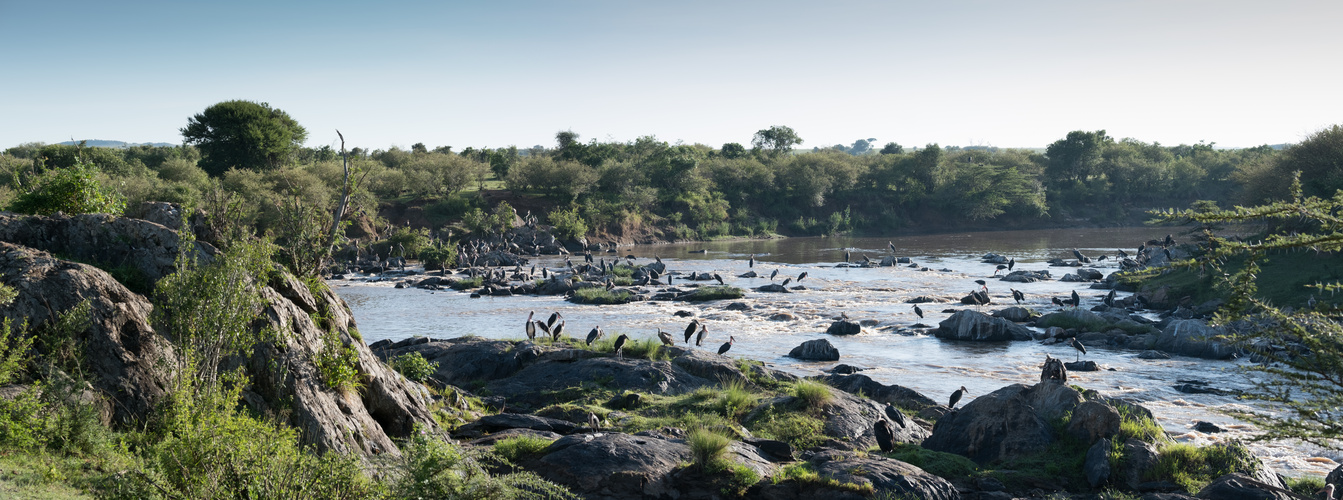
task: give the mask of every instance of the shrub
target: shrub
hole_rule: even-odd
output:
[[[628,291],[622,290],[607,290],[601,287],[589,287],[576,290],[573,297],[573,301],[582,304],[595,304],[599,305],[620,304],[629,303],[631,295]]]
[[[71,215],[90,213],[103,213],[119,215],[125,210],[125,200],[119,193],[105,186],[98,180],[96,167],[87,163],[79,163],[67,168],[57,168],[48,171],[35,180],[35,186],[19,195],[7,209],[21,213],[45,215],[61,212]]]
[[[701,287],[690,294],[684,297],[684,300],[691,301],[701,301],[731,299],[736,299],[744,297],[744,291],[740,288],[729,286],[710,286],[708,287]]]
[[[833,396],[829,386],[821,382],[803,379],[795,383],[792,391],[794,396],[800,399],[808,408],[819,409],[830,401]]]
[[[480,288],[484,283],[483,277],[477,276],[472,278],[461,279],[450,282],[448,286],[457,290],[463,290],[476,288]]]
[[[799,449],[807,449],[818,445],[825,437],[822,431],[824,425],[822,421],[812,416],[796,412],[789,412],[779,415],[771,408],[758,418],[749,423],[752,432],[761,437],[784,441]]]
[[[417,382],[423,382],[431,376],[438,366],[438,362],[429,362],[418,352],[411,352],[391,358],[391,367],[408,379]]]
[[[358,369],[358,354],[354,347],[343,342],[336,333],[330,332],[325,335],[323,349],[319,352],[315,362],[324,384],[331,389],[341,391],[356,390],[362,386]]]
[[[530,472],[520,472],[491,477],[481,464],[456,446],[431,435],[417,431],[403,447],[401,461],[393,474],[392,493],[395,498],[448,498],[457,499],[548,498],[569,499],[577,497],[563,488],[542,479]]]
[[[1144,480],[1168,480],[1179,485],[1191,494],[1196,493],[1217,477],[1234,472],[1252,475],[1260,468],[1258,460],[1249,450],[1238,442],[1201,447],[1185,444],[1172,444],[1162,447],[1156,465],[1144,476]]]
[[[727,418],[734,418],[742,414],[755,405],[757,397],[746,388],[744,383],[739,380],[731,380],[721,386],[718,404],[720,410]]]
[[[722,456],[731,442],[729,438],[713,431],[702,428],[691,431],[688,437],[688,443],[691,449],[693,463],[702,468],[709,467],[722,458]]]
[[[511,463],[516,463],[520,460],[530,456],[539,455],[555,441],[535,436],[519,436],[503,439],[496,442],[493,448],[495,453]]]
[[[894,450],[885,456],[905,462],[920,468],[930,473],[950,480],[969,479],[978,474],[979,469],[977,464],[965,457],[954,454],[929,450],[915,444],[897,443]]]
[[[556,210],[551,212],[548,217],[550,222],[554,227],[554,232],[556,237],[563,240],[575,240],[581,238],[587,234],[588,230],[587,224],[579,214],[577,210],[572,208],[565,210]]]

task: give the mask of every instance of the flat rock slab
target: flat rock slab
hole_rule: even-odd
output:
[[[488,415],[458,428],[454,435],[461,437],[474,438],[501,431],[512,429],[525,429],[562,434],[572,434],[584,430],[582,426],[568,421],[532,415],[511,413],[503,413],[494,415]]]
[[[572,436],[553,443],[550,452],[539,459],[541,466],[536,469],[542,477],[568,487],[583,495],[623,498],[661,497],[677,490],[669,475],[683,463],[691,459],[690,447],[685,444],[653,437],[609,433],[592,436]]]
[[[834,451],[827,451],[816,454],[809,461],[821,477],[835,480],[841,483],[871,484],[878,494],[886,494],[895,498],[917,498],[925,500],[959,500],[960,495],[953,485],[944,479],[926,472],[910,464],[892,459],[871,455],[861,457],[853,453]]]

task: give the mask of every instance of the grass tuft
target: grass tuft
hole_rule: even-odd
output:
[[[603,305],[622,304],[628,303],[632,295],[628,291],[622,290],[607,290],[602,287],[589,287],[576,290],[571,300],[576,303],[585,304]]]
[[[830,387],[822,382],[806,379],[802,379],[795,383],[792,391],[793,395],[801,400],[807,408],[818,409],[829,403],[833,396]]]
[[[702,301],[732,299],[738,299],[744,297],[744,291],[740,288],[722,285],[724,286],[711,286],[699,288],[693,292],[681,297],[682,300],[693,301]]]
[[[494,444],[493,450],[500,457],[515,464],[524,459],[542,454],[554,441],[536,436],[519,436],[500,440]]]
[[[729,438],[718,433],[704,428],[700,428],[692,431],[689,435],[687,440],[691,449],[693,464],[702,468],[707,468],[721,460],[727,448],[731,442]]]

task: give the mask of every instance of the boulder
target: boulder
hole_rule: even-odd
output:
[[[939,338],[953,340],[997,341],[1014,340],[1032,340],[1031,330],[1002,318],[995,318],[976,311],[962,310],[956,312],[946,319],[939,323],[939,327],[935,332],[935,336]]]
[[[1013,306],[1001,310],[995,311],[991,314],[993,317],[1002,318],[1010,321],[1019,323],[1029,321],[1036,316],[1028,309],[1018,306]]]
[[[596,435],[572,436],[556,441],[538,461],[541,465],[535,469],[543,477],[567,487],[581,495],[620,498],[656,498],[673,495],[677,490],[670,474],[691,459],[690,448],[685,443],[649,436],[634,436],[615,432]]]
[[[1109,439],[1100,439],[1088,449],[1083,466],[1084,473],[1089,484],[1094,488],[1098,488],[1109,480],[1111,472],[1109,458],[1111,443]]]
[[[1144,479],[1157,465],[1159,458],[1159,454],[1153,444],[1130,438],[1123,443],[1123,458],[1118,471],[1112,471],[1116,480],[1121,481],[1132,490],[1138,490]]]
[[[1099,270],[1088,268],[1082,268],[1077,270],[1077,276],[1083,280],[1092,281],[1100,280],[1104,279],[1104,275]]]
[[[929,438],[921,445],[931,450],[960,454],[980,464],[1041,452],[1055,439],[1050,423],[1077,406],[1082,400],[1081,395],[1066,385],[1050,381],[1030,386],[1016,384],[1004,387],[987,395],[978,397],[958,410],[950,412],[937,421]]]
[[[861,333],[862,327],[859,323],[848,320],[837,320],[830,325],[827,330],[826,333],[834,335],[855,335]]]
[[[754,289],[755,291],[762,292],[787,293],[791,293],[791,291],[782,285],[777,283],[760,286]]]
[[[907,463],[874,455],[859,456],[850,452],[836,451],[823,451],[812,456],[809,461],[819,476],[840,482],[872,486],[878,496],[897,498],[917,498],[925,500],[958,500],[961,496],[951,483]]]
[[[1225,332],[1220,328],[1209,326],[1206,322],[1199,320],[1173,320],[1166,325],[1157,337],[1153,347],[1158,350],[1174,354],[1211,359],[1228,359],[1238,354],[1241,350],[1221,340]]]
[[[453,432],[454,436],[462,438],[475,438],[509,429],[524,429],[564,435],[576,433],[586,430],[582,425],[563,420],[532,415],[512,413],[502,413],[493,415],[488,415],[458,428]]]
[[[430,363],[437,363],[437,369],[430,377],[439,384],[461,386],[477,381],[491,381],[511,376],[528,363],[539,357],[541,351],[535,344],[527,343],[520,345],[506,341],[497,341],[466,337],[428,342],[427,338],[422,341],[395,344],[391,347],[374,351],[384,362],[396,356],[417,352]]]
[[[1254,478],[1240,473],[1231,473],[1215,479],[1196,494],[1197,498],[1209,500],[1295,500],[1291,493],[1280,486],[1269,485]]]
[[[1026,283],[1030,283],[1052,279],[1050,273],[1046,270],[1036,271],[1018,270],[1010,273],[1000,279],[1000,281]]]
[[[143,220],[100,214],[38,216],[0,212],[0,241],[57,254],[67,259],[96,264],[106,268],[133,269],[135,283],[129,283],[134,292],[144,294],[153,290],[142,288],[175,271],[176,258],[179,252],[179,240],[176,231],[159,224]],[[192,241],[197,258],[204,258],[218,253],[214,247],[201,241]]]
[[[808,361],[835,361],[841,358],[839,352],[827,339],[817,339],[804,342],[790,351],[787,356]]]
[[[1325,477],[1326,484],[1331,484],[1335,486],[1335,498],[1343,498],[1343,465],[1340,465],[1333,470]]]
[[[1076,406],[1072,413],[1067,432],[1085,443],[1091,444],[1118,433],[1122,420],[1120,413],[1114,408],[1104,403],[1095,401],[1086,401]]]
[[[865,375],[857,374],[840,374],[836,366],[836,372],[821,378],[826,384],[852,394],[861,392],[871,399],[882,403],[891,404],[902,408],[915,409],[920,409],[936,405],[936,402],[916,391],[899,385],[885,385],[878,382]]]

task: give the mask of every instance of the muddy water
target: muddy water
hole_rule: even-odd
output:
[[[994,280],[995,265],[981,263],[979,257],[990,251],[1017,259],[1015,269],[1049,270],[1056,279],[1071,269],[1048,267],[1048,258],[1071,258],[1074,247],[1094,258],[1103,254],[1111,257],[1095,265],[1105,274],[1117,270],[1116,248],[1133,253],[1140,242],[1165,236],[1165,232],[1151,228],[1118,228],[964,233],[894,238],[807,238],[640,246],[620,249],[619,256],[636,255],[636,263],[658,256],[675,272],[717,272],[730,284],[747,289],[747,311],[726,311],[727,301],[703,304],[647,302],[618,306],[587,306],[571,304],[558,297],[469,298],[465,293],[391,288],[391,284],[352,280],[332,283],[351,306],[366,342],[415,336],[453,337],[471,334],[491,338],[523,338],[523,324],[530,310],[542,317],[561,310],[571,335],[582,335],[597,324],[613,334],[653,338],[659,328],[680,333],[688,321],[672,314],[683,309],[708,322],[707,348],[715,349],[732,335],[737,339],[729,354],[756,359],[798,374],[815,374],[835,364],[799,362],[784,355],[806,339],[826,338],[841,351],[841,362],[872,369],[863,372],[880,382],[907,386],[940,401],[963,384],[973,398],[1012,383],[1035,383],[1045,354],[1072,360],[1077,354],[1065,344],[1043,345],[1037,342],[972,343],[947,341],[911,333],[908,327],[921,321],[904,300],[921,295],[959,298],[979,286],[973,280],[986,279],[994,305],[984,307],[985,312],[1012,302],[1008,283]],[[1222,389],[1244,388],[1249,383],[1236,362],[1177,357],[1167,360],[1141,360],[1134,351],[1096,347],[1085,356],[1105,368],[1101,372],[1073,373],[1073,383],[1105,394],[1139,400],[1157,415],[1165,428],[1182,441],[1201,444],[1248,437],[1254,430],[1219,412],[1238,406],[1233,397],[1182,394],[1170,388],[1179,380],[1205,380]],[[1313,449],[1288,442],[1254,446],[1279,471],[1289,475],[1325,474],[1343,459],[1343,451]],[[1049,297],[1065,298],[1074,289],[1082,296],[1084,307],[1097,303],[1104,291],[1055,280],[1010,286],[1026,293],[1026,305],[1044,313],[1055,309]],[[736,278],[750,269],[766,277],[777,268],[780,280],[807,272],[804,291],[789,294],[759,293],[748,290],[772,282],[767,278]],[[903,267],[841,268],[847,251],[854,262],[893,254],[888,244],[893,244],[895,256],[911,258],[928,272]],[[825,335],[825,328],[842,313],[856,320],[876,320],[878,324],[851,338]],[[923,304],[925,325],[933,325],[950,315],[942,310],[965,307],[957,303]],[[1199,419],[1231,429],[1228,433],[1202,434],[1191,429]],[[556,269],[564,265],[563,259],[541,257],[531,263]],[[787,312],[796,319],[775,322],[769,317]],[[755,254],[755,269],[747,267],[750,254]]]

